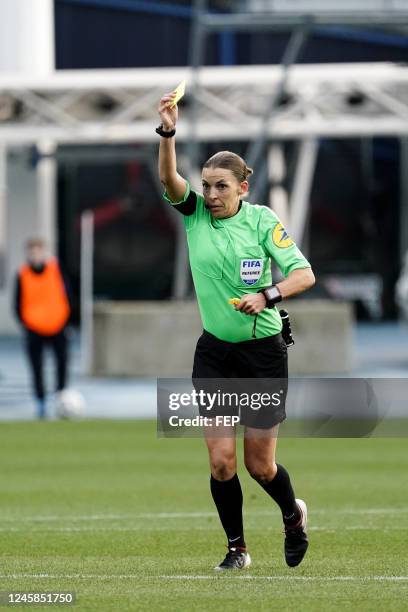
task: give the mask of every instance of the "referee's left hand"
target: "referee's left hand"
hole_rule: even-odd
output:
[[[258,293],[254,294],[246,294],[241,298],[240,303],[235,306],[235,309],[244,313],[248,315],[255,315],[261,312],[265,308],[266,304],[266,299],[262,293]]]

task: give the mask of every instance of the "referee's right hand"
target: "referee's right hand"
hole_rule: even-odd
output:
[[[177,105],[172,106],[172,101],[174,98],[175,92],[165,94],[160,101],[158,110],[163,128],[166,130],[173,130],[176,126],[178,115],[178,109]]]

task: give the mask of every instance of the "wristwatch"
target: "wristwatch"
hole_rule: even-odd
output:
[[[266,308],[273,308],[277,302],[282,301],[282,296],[277,286],[272,285],[272,286],[265,288],[260,290],[259,293],[263,293],[266,300]]]
[[[163,125],[164,124],[160,124],[155,130],[156,133],[163,137],[168,138],[175,136],[176,130],[174,127],[173,129],[169,131],[165,131]]]

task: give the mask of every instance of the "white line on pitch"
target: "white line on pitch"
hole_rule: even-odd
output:
[[[109,575],[87,574],[46,574],[13,573],[11,574],[0,574],[0,579],[22,579],[26,578],[37,579],[68,579],[99,580],[134,579],[141,580],[145,579],[160,580],[217,580],[224,573],[215,573],[211,575],[156,575],[144,576],[140,574],[113,574]],[[408,581],[408,576],[331,576],[327,577],[323,576],[294,576],[284,575],[270,576],[234,575],[228,574],[228,579],[271,581],[277,580],[284,581],[348,581],[352,582],[371,581],[376,581],[403,582]]]
[[[96,515],[48,515],[42,515],[21,517],[9,516],[0,516],[0,521],[17,522],[40,522],[63,521],[92,521],[115,520],[154,519],[202,518],[215,517],[218,515],[214,512],[210,511],[208,512],[169,512],[147,513],[139,513],[123,515],[118,514]],[[408,512],[408,508],[362,508],[354,509],[350,508],[340,509],[312,509],[310,513],[322,515],[342,515],[346,514],[357,515],[398,515]],[[245,517],[258,516],[271,516],[275,508],[271,511],[249,511],[245,513]]]
[[[408,581],[408,576],[334,576],[330,577],[316,576],[290,576],[286,575],[280,576],[261,576],[243,575],[235,576],[234,574],[233,578],[248,580],[265,580],[269,581],[278,580],[289,581],[293,580],[302,581]],[[215,578],[215,576],[202,576],[182,575],[178,576],[168,575],[162,575],[158,577],[164,579],[187,580],[210,580]],[[222,574],[221,572],[217,577]]]
[[[7,533],[32,533],[36,532],[45,533],[75,533],[122,532],[133,532],[174,531],[181,531],[185,529],[185,525],[178,528],[162,525],[158,527],[146,525],[134,526],[116,526],[115,525],[102,527],[84,526],[77,526],[66,527],[62,526],[56,527],[32,527],[28,526],[24,527],[0,527],[0,532]],[[314,531],[334,533],[338,530],[345,531],[367,531],[378,530],[377,526],[364,525],[359,525],[340,527],[333,526],[329,527],[310,526],[307,531]],[[203,530],[203,531],[218,530],[218,525],[206,525],[194,526],[194,531]],[[381,527],[382,532],[397,531],[407,531],[408,527],[395,526]],[[275,527],[271,527],[266,530],[274,531]]]

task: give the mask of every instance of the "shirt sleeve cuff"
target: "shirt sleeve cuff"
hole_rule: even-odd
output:
[[[286,271],[286,275],[287,275],[291,272],[297,269],[307,269],[311,268],[311,264],[308,262],[303,262],[296,262],[292,264],[288,267]]]
[[[172,205],[176,205],[184,203],[187,199],[190,193],[191,189],[190,185],[188,181],[186,181],[186,190],[182,199],[181,201],[175,202],[171,200],[166,191],[163,193],[163,197],[166,201]]]

